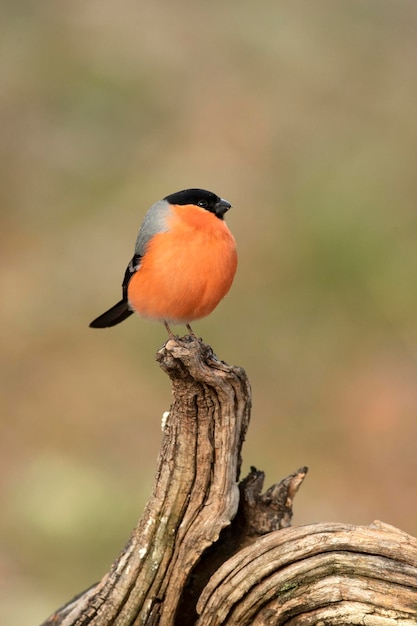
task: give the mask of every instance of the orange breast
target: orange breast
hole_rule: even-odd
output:
[[[208,315],[217,305],[230,289],[237,268],[237,257],[235,241],[224,221],[207,211],[191,205],[173,207],[172,215],[169,219],[170,230],[157,235],[149,242],[139,270],[132,277],[128,286],[128,302],[136,312],[145,317],[162,321],[187,323]]]

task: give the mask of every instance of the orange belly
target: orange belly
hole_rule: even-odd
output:
[[[172,216],[169,220],[170,230],[154,236],[148,245],[139,270],[132,277],[128,286],[128,300],[131,307],[141,315],[151,319],[170,322],[187,323],[208,315],[217,305],[230,289],[237,268],[237,256],[234,238],[224,222],[206,210],[187,205],[174,207]]]

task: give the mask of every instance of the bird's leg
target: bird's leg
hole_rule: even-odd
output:
[[[164,320],[163,322],[166,329],[169,335],[169,338],[175,340],[175,337],[167,322]]]
[[[186,328],[187,328],[191,336],[195,339],[197,339],[197,337],[194,332],[190,325],[191,324],[186,324]]]

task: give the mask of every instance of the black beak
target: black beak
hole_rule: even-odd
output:
[[[226,200],[222,198],[221,197],[217,203],[216,202],[215,208],[215,212],[216,216],[222,218],[226,212],[230,209],[232,205]]]

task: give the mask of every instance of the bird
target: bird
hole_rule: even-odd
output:
[[[212,192],[202,189],[192,188],[173,193],[152,205],[145,214],[136,241],[133,256],[127,267],[122,284],[122,299],[88,325],[93,328],[105,328],[117,325],[135,313],[145,318],[163,323],[171,339],[175,336],[168,324],[185,324],[191,336],[197,338],[189,323],[209,315],[229,291],[237,269],[237,255],[235,239],[224,221],[225,214],[232,206],[229,202]]]

